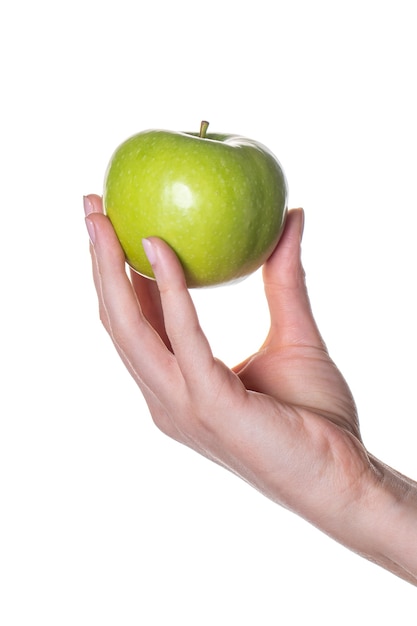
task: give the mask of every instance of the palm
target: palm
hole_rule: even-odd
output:
[[[276,349],[267,342],[259,352],[242,364],[234,368],[247,389],[269,395],[284,404],[313,411],[349,431],[359,438],[359,429],[355,404],[350,391],[344,379],[324,348],[312,346],[284,346]]]

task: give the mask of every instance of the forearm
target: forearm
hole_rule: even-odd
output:
[[[386,466],[379,464],[383,478],[381,485],[382,496],[381,500],[383,504],[380,513],[383,517],[382,526],[384,532],[381,551],[384,562],[382,564],[415,585],[417,585],[417,483]]]
[[[386,466],[376,459],[371,457],[372,464],[375,469],[375,476],[369,482],[368,488],[364,492],[363,498],[359,505],[356,527],[351,547],[360,554],[409,582],[417,586],[417,483]]]

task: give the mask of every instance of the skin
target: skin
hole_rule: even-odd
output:
[[[135,274],[127,275],[124,255],[109,221],[103,214],[100,196],[92,195],[85,199],[94,280],[98,296],[101,319],[123,361],[144,395],[155,423],[164,433],[231,471],[278,504],[293,511],[348,548],[417,586],[417,483],[388,467],[368,452],[361,438],[355,402],[344,378],[331,359],[312,315],[301,260],[301,243],[304,215],[302,209],[290,210],[280,243],[263,267],[263,275],[271,319],[270,329],[259,351],[231,370],[215,358],[200,325],[180,264],[171,249],[161,240],[151,237],[143,243],[156,278],[156,283]]]

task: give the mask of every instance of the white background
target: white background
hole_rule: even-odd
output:
[[[314,311],[331,354],[349,381],[358,404],[365,443],[374,454],[409,476],[417,477],[416,434],[416,208],[417,125],[415,3],[411,1],[220,1],[84,2],[6,1],[0,11],[1,286],[0,545],[0,623],[4,625],[145,625],[318,624],[415,624],[416,589],[346,550],[301,520],[273,504],[239,480],[163,436],[152,423],[142,399],[99,323],[82,210],[82,194],[101,191],[104,170],[115,147],[134,132],[154,127],[197,131],[201,119],[209,119],[211,131],[240,133],[267,144],[282,162],[290,185],[290,206],[303,206],[306,212],[303,257]],[[217,355],[232,365],[254,350],[264,338],[268,321],[259,272],[240,285],[194,293],[202,322]]]

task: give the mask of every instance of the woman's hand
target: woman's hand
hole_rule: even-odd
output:
[[[355,404],[346,382],[330,358],[313,318],[307,293],[300,256],[303,221],[303,210],[290,210],[281,241],[263,269],[266,295],[270,309],[271,325],[263,346],[243,363],[231,370],[214,357],[201,327],[178,260],[172,250],[161,240],[152,237],[143,242],[157,282],[132,274],[130,280],[126,273],[124,255],[110,222],[103,214],[99,196],[88,196],[86,200],[87,225],[90,233],[94,279],[99,301],[101,319],[123,361],[142,391],[156,425],[168,435],[235,473],[274,501],[296,512],[342,543],[409,579],[398,566],[392,566],[389,557],[379,555],[380,548],[373,535],[372,506],[386,501],[386,492],[381,495],[385,469],[368,454],[361,441]]]

